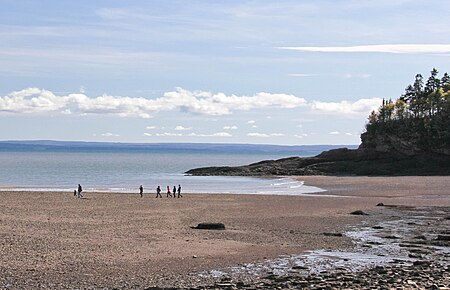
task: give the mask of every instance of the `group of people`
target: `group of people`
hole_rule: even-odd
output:
[[[167,186],[167,192],[166,196],[167,198],[170,197],[176,198],[176,197],[180,198],[183,197],[181,193],[181,185],[178,185],[178,189],[176,186],[173,186],[173,191],[171,192],[170,186]],[[159,185],[156,189],[156,198],[160,197],[161,199],[162,197],[161,192],[161,188]],[[142,188],[142,185],[141,186]],[[142,197],[142,194],[141,195]]]
[[[173,191],[171,192],[170,186],[167,186],[167,193],[166,197],[171,197],[175,198],[177,197],[179,198],[183,197],[181,193],[181,185],[178,185],[178,189],[176,186],[173,186]],[[83,190],[80,184],[78,184],[77,190],[74,190],[74,194],[77,198],[81,198],[84,196],[81,194]],[[160,197],[161,199],[162,197],[161,192],[161,188],[159,185],[156,189],[156,198]],[[143,196],[144,190],[143,185],[139,185],[139,193],[142,198]]]

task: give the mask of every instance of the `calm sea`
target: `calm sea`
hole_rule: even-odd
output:
[[[263,160],[288,157],[284,154],[263,154],[219,152],[160,152],[120,151],[72,152],[47,151],[41,152],[22,150],[18,152],[10,151],[0,152],[0,190],[32,190],[73,191],[79,182],[85,191],[108,192],[138,192],[138,188],[142,183],[145,192],[153,193],[159,184],[165,193],[167,186],[181,185],[184,193],[222,193],[294,195],[322,191],[315,187],[304,186],[302,182],[290,179],[270,178],[235,177],[201,177],[184,175],[184,172],[192,168],[208,166],[237,165],[243,165]]]

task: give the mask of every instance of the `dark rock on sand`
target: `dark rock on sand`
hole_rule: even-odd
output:
[[[375,206],[384,206],[384,203],[379,203]]]
[[[357,210],[352,212],[349,214],[356,215],[369,215],[361,210]]]
[[[222,223],[200,223],[195,227],[191,227],[194,229],[200,229],[217,230],[225,230],[225,225]]]
[[[450,241],[450,235],[438,235],[436,239],[438,241]]]
[[[325,236],[330,236],[337,237],[341,237],[344,235],[341,233],[328,233],[326,232],[322,234]]]

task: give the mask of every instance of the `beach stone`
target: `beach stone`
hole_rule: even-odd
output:
[[[222,223],[199,223],[196,227],[192,227],[192,228],[196,229],[200,229],[217,230],[225,230],[225,225]]]
[[[418,261],[414,261],[413,264],[413,266],[430,266],[431,263],[429,261],[419,260]]]
[[[441,241],[450,241],[450,235],[438,235],[436,239],[436,240]]]
[[[344,235],[341,233],[330,233],[324,232],[323,235],[326,236],[343,237],[342,236]]]
[[[384,236],[383,238],[388,239],[398,239],[400,238],[394,235],[386,235],[388,236]]]
[[[361,210],[357,210],[352,212],[349,214],[356,215],[369,215]]]
[[[307,270],[308,268],[308,267],[297,265],[295,266],[293,266],[292,269],[301,270]]]
[[[384,206],[384,203],[379,203],[375,206]]]

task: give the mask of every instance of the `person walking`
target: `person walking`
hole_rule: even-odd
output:
[[[166,197],[168,198],[169,196],[172,197],[171,191],[170,190],[170,186],[167,186],[167,193]]]
[[[78,184],[77,192],[77,196],[78,198],[82,198],[83,197],[81,193],[83,190],[80,184]]]
[[[156,191],[157,195],[156,193],[156,198],[160,197],[161,198],[162,198],[161,191],[161,190],[160,186],[157,186]]]
[[[177,190],[175,185],[173,188],[173,192],[172,190],[173,194],[173,198],[176,198],[176,194]]]
[[[140,184],[139,191],[141,198],[143,197],[143,186],[141,185]]]
[[[178,185],[178,192],[177,190],[178,194],[178,198],[182,197],[181,192],[181,185]]]

